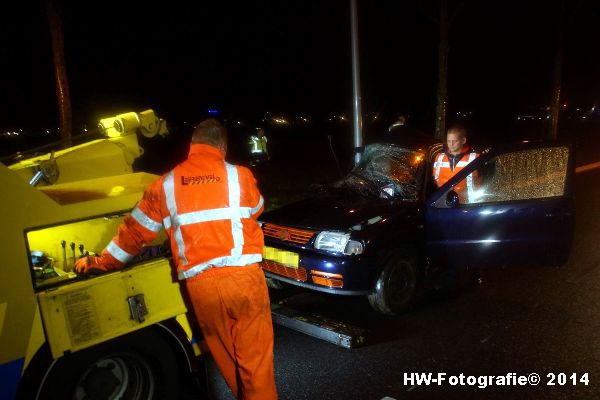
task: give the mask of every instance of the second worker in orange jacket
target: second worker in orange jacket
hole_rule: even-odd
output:
[[[439,153],[436,157],[433,167],[433,179],[439,188],[460,171],[467,165],[479,156],[467,143],[466,131],[461,125],[455,125],[448,129],[446,140],[446,150]],[[459,182],[455,185],[454,190],[463,199],[467,199],[471,197],[476,185],[477,174],[474,172],[467,176],[466,180]]]

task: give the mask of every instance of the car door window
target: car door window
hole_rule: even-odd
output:
[[[501,154],[489,160],[453,187],[464,188],[457,192],[461,204],[475,204],[495,202],[502,202],[563,196],[565,188],[569,151],[568,147],[551,147],[525,150]]]

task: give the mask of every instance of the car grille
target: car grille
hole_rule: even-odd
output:
[[[264,236],[276,239],[283,242],[287,242],[304,245],[308,243],[316,233],[315,231],[305,230],[287,227],[268,223],[264,223],[263,228]]]
[[[263,259],[261,265],[263,269],[298,281],[307,282],[307,270],[300,267],[296,269],[296,268],[289,267],[279,263],[269,260]]]

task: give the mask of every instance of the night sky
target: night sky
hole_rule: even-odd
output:
[[[153,107],[159,115],[172,119],[199,118],[210,106],[244,117],[270,112],[322,114],[341,111],[351,116],[351,67],[349,1],[264,1],[164,2],[126,3],[107,1],[78,2],[55,0],[62,12],[66,58],[76,127],[95,123],[101,116]],[[513,119],[517,113],[550,104],[559,2],[543,1],[449,1],[450,13],[462,4],[450,29],[449,82],[449,111],[470,110],[493,119]],[[409,113],[433,118],[437,80],[437,1],[359,1],[363,107],[365,112]],[[1,88],[0,129],[15,127],[34,129],[41,126],[57,126],[57,118],[50,35],[43,1],[34,1],[4,9],[0,27],[1,59]],[[587,107],[600,102],[600,1],[566,1],[567,16],[574,15],[566,33],[563,95],[569,105]]]

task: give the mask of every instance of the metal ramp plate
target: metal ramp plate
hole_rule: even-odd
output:
[[[316,314],[312,314],[302,313],[290,308],[277,304],[271,303],[272,318],[274,323],[334,344],[348,349],[359,347],[365,344],[366,336],[366,330],[323,317]]]

